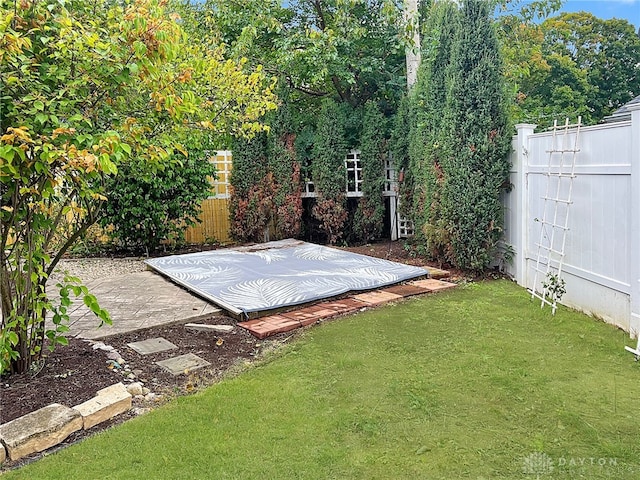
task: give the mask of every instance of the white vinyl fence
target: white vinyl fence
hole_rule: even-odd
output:
[[[564,251],[562,278],[566,281],[566,290],[561,303],[594,315],[625,330],[635,337],[640,333],[640,104],[631,113],[631,120],[581,128],[577,144],[578,152],[576,158]],[[513,188],[504,198],[506,210],[504,243],[512,248],[515,255],[512,264],[505,267],[521,286],[540,291],[540,280],[534,285],[534,273],[541,233],[545,191],[549,173],[557,159],[549,151],[555,149],[552,145],[552,133],[533,133],[535,125],[519,124],[513,142],[511,181]],[[569,140],[573,142],[576,131],[570,129]]]

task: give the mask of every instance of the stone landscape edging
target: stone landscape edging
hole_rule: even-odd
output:
[[[98,424],[130,410],[132,405],[132,397],[123,383],[120,382],[100,390],[93,398],[71,408],[60,404],[54,403],[6,423],[0,426],[0,465],[8,458],[13,462],[26,456],[44,451],[63,442],[71,434],[82,429],[87,430]]]

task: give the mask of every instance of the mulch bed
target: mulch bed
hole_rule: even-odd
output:
[[[136,381],[142,382],[156,397],[152,399],[134,399],[134,407],[131,412],[99,425],[88,431],[79,431],[69,437],[61,446],[73,443],[87,436],[121,422],[176,395],[188,394],[216,382],[234,365],[255,359],[265,350],[276,345],[289,338],[292,334],[281,334],[265,340],[258,340],[242,328],[236,327],[232,333],[217,334],[187,331],[183,325],[173,325],[153,328],[105,338],[102,342],[113,347],[125,362],[117,367],[108,357],[108,351],[94,348],[92,342],[70,337],[68,346],[58,347],[53,353],[47,354],[40,368],[23,375],[14,375],[0,378],[0,425],[52,403],[58,403],[72,407],[92,398],[98,390],[118,382],[126,384]],[[425,265],[426,261],[407,249],[399,242],[385,242],[347,249],[354,252],[414,265]],[[212,364],[188,374],[174,376],[161,368],[155,362],[186,353],[194,353]],[[142,356],[126,345],[130,343],[160,336],[176,345],[178,349]],[[229,317],[217,315],[198,323],[235,325],[235,321]],[[7,461],[0,469],[14,468],[40,457],[36,455],[14,463]],[[136,378],[127,378],[132,373]]]

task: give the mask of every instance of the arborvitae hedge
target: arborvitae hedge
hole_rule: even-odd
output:
[[[490,3],[483,0],[465,0],[462,7],[460,25],[454,41],[448,77],[447,103],[444,116],[443,154],[440,164],[442,172],[442,220],[449,238],[450,249],[446,254],[449,261],[460,268],[478,271],[486,269],[492,262],[498,242],[502,235],[503,209],[500,196],[508,186],[509,159],[511,135],[505,101],[506,97],[497,39],[490,16]]]
[[[446,1],[434,4],[425,27],[425,34],[423,40],[423,60],[419,70],[417,83],[412,91],[411,100],[414,121],[410,135],[409,153],[410,161],[409,168],[414,186],[412,198],[413,213],[412,217],[417,237],[424,245],[427,252],[434,258],[442,260],[450,251],[450,238],[446,222],[442,215],[442,194],[444,179],[442,168],[443,147],[446,136],[451,134],[443,120],[443,115],[447,101],[447,76],[451,59],[453,38],[458,27],[458,11],[455,3]]]
[[[369,101],[365,106],[360,144],[360,163],[362,170],[362,182],[363,197],[360,198],[354,219],[354,232],[361,241],[368,242],[381,236],[384,224],[384,216],[385,210],[383,193],[385,181],[385,167],[384,163],[386,150],[384,128],[385,120],[383,115],[378,108],[375,102]]]
[[[311,173],[317,195],[316,202],[312,210],[313,216],[321,222],[321,226],[330,244],[335,244],[343,235],[344,224],[348,216],[346,202],[345,185],[346,173],[344,161],[348,149],[345,139],[345,113],[335,101],[327,99],[323,103],[318,119],[318,125],[316,131],[313,160],[311,167]]]
[[[398,179],[398,192],[401,198],[400,209],[397,214],[415,221],[416,211],[413,204],[414,193],[414,189],[417,188],[414,181],[414,173],[410,167],[410,160],[409,153],[411,144],[411,140],[416,124],[412,96],[406,96],[402,98],[393,122],[393,126],[389,143],[389,150],[392,157]],[[390,222],[397,222],[397,218],[393,218]]]
[[[279,239],[298,236],[301,228],[302,209],[300,167],[296,160],[294,147],[295,135],[291,130],[289,111],[285,97],[282,105],[268,122],[271,126],[270,134],[260,134],[250,141],[240,139],[235,142],[233,149],[233,165],[231,178],[232,194],[230,209],[232,237],[240,241],[261,241],[269,239]]]
[[[295,237],[299,236],[302,223],[301,170],[300,165],[296,158],[296,154],[294,145],[296,136],[292,131],[289,107],[285,96],[283,103],[278,111],[269,136],[267,164],[269,172],[273,174],[273,200],[274,205],[273,220],[273,229],[276,239]]]
[[[230,232],[233,238],[239,241],[262,241],[268,238],[268,230],[274,208],[273,197],[273,174],[269,172],[267,158],[267,135],[262,133],[250,140],[242,139],[237,139],[234,143],[232,150],[233,158],[233,165],[230,182],[231,186],[230,219],[231,223]]]

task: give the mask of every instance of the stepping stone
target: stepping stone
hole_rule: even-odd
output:
[[[142,355],[146,355],[179,348],[177,346],[162,337],[158,337],[128,344],[127,345],[138,353]]]
[[[188,323],[184,325],[186,330],[199,332],[220,333],[231,333],[234,329],[234,325],[214,325],[202,324]]]
[[[300,321],[286,317],[282,315],[273,315],[262,318],[238,323],[238,326],[244,328],[257,338],[262,339],[279,333],[283,333],[301,327]]]
[[[156,364],[162,367],[170,373],[174,375],[184,374],[209,365],[211,363],[194,354],[190,353],[156,362]]]
[[[312,324],[318,321],[323,316],[319,312],[321,308],[317,309],[313,307],[308,307],[303,309],[289,312],[280,315],[294,321],[298,321],[302,326],[307,326]],[[330,314],[332,312],[326,312]]]
[[[238,327],[239,326],[249,331],[253,335],[259,339],[263,339],[267,337],[275,334],[280,333],[273,324],[270,324],[264,321],[264,319],[255,319],[247,321],[238,323]],[[299,322],[288,319],[291,323],[291,329],[299,328],[300,324]]]
[[[429,273],[429,277],[433,279],[440,279],[449,278],[450,276],[450,272],[446,270],[440,269],[433,267],[426,266],[425,268],[427,269]]]
[[[411,282],[410,284],[413,285],[424,288],[429,291],[432,292],[446,289],[456,287],[456,284],[454,283],[447,282],[434,279],[427,279],[421,280]]]
[[[337,314],[344,314],[353,312],[361,309],[369,305],[353,298],[346,298],[342,299],[329,302],[320,303],[315,306],[325,309],[331,310]]]

